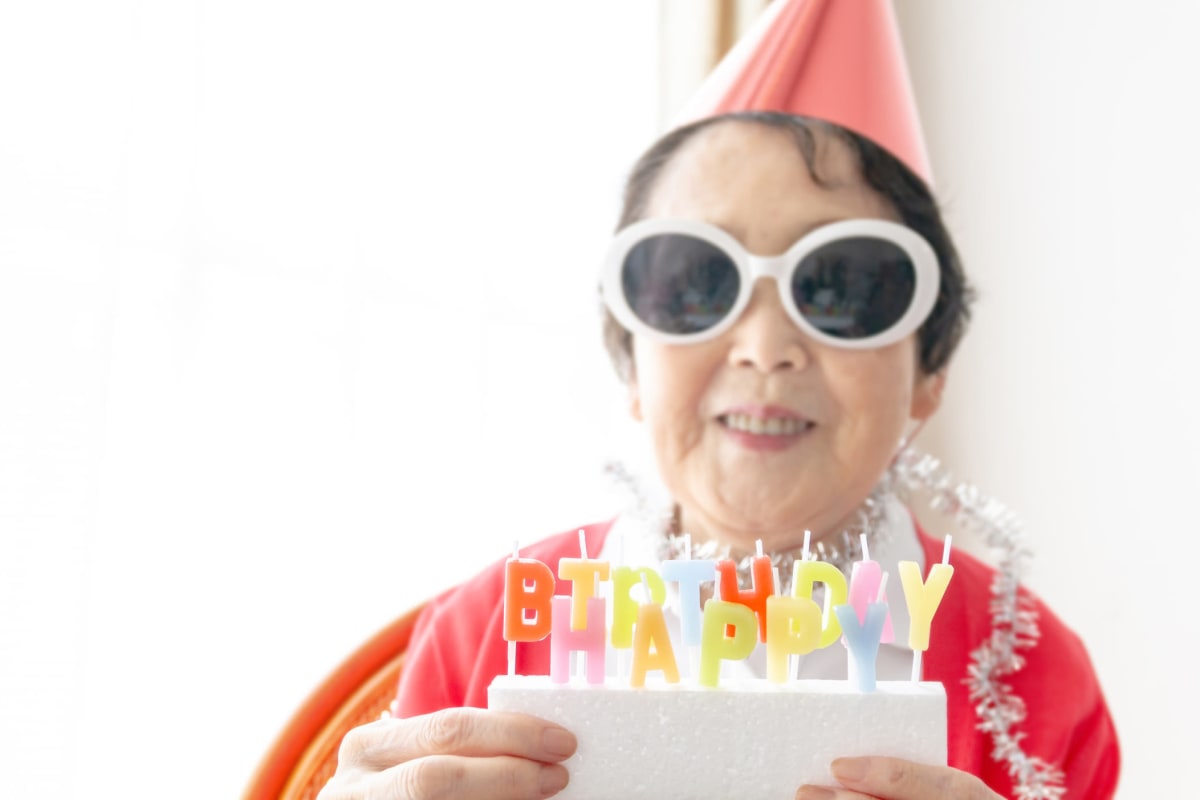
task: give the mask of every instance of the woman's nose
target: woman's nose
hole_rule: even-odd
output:
[[[749,366],[765,372],[790,369],[802,369],[808,365],[810,356],[804,335],[788,315],[779,297],[775,282],[766,278],[759,278],[747,307],[728,333],[732,338],[729,356],[733,366]]]

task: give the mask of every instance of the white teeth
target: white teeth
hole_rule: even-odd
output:
[[[758,435],[781,436],[786,436],[798,434],[808,427],[808,422],[793,418],[771,418],[766,420],[753,416],[741,414],[729,414],[724,417],[725,423],[730,429],[747,432]]]

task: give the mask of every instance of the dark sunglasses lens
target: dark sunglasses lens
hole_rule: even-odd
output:
[[[728,255],[711,243],[685,234],[661,234],[649,237],[635,245],[626,256],[622,273],[622,287],[626,300],[636,316],[651,328],[669,334],[692,334],[707,330],[718,324],[732,309],[739,295],[740,279],[736,266]]]
[[[912,303],[916,287],[915,269],[906,252],[894,243],[878,238],[856,237],[830,242],[806,256],[793,273],[791,285],[794,300],[801,315],[818,329],[827,335],[850,340],[870,337],[889,329],[899,321]]]

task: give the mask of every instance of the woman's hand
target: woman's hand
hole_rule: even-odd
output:
[[[977,777],[952,768],[920,764],[900,759],[880,757],[839,758],[832,763],[832,773],[842,787],[803,786],[796,794],[796,800],[933,800],[940,798],[959,800],[1004,800]]]
[[[557,793],[568,783],[568,772],[560,763],[576,751],[575,736],[557,725],[523,714],[468,708],[455,708],[406,719],[385,719],[356,728],[346,734],[339,751],[337,772],[320,793],[318,800],[429,800],[433,798],[545,798]]]

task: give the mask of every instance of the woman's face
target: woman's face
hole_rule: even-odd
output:
[[[698,539],[715,538],[749,550],[759,538],[769,550],[799,546],[808,527],[818,539],[845,528],[888,465],[910,420],[930,416],[939,404],[943,375],[924,376],[917,367],[915,336],[876,350],[843,350],[811,340],[786,316],[773,281],[759,280],[743,316],[722,336],[699,344],[669,345],[634,336],[634,376],[630,383],[632,412],[648,429],[661,475],[681,509],[683,529]],[[672,158],[650,195],[647,217],[691,218],[715,224],[734,236],[753,254],[779,255],[813,228],[836,220],[867,217],[899,221],[895,210],[862,182],[854,155],[841,141],[817,134],[817,170],[825,185],[815,183],[793,137],[787,132],[747,122],[722,122],[700,133]]]

